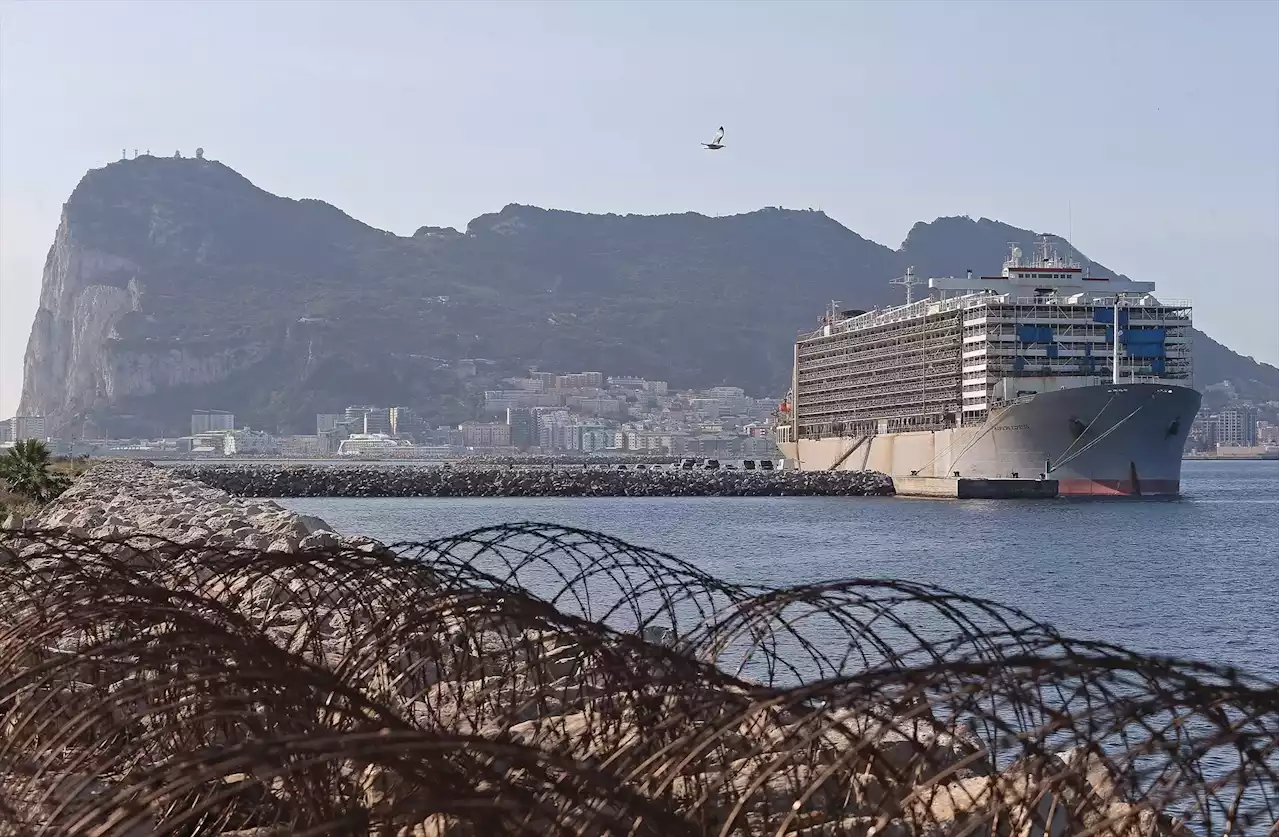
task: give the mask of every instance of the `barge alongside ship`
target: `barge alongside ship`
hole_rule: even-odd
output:
[[[834,302],[815,331],[801,334],[796,343],[792,388],[780,411],[776,437],[783,454],[803,470],[873,470],[895,476],[1057,480],[1062,495],[1170,495],[1179,493],[1182,452],[1202,397],[1192,386],[1190,303],[1155,298],[1154,283],[1092,276],[1078,264],[1060,258],[1045,240],[1036,259],[1026,261],[1015,244],[999,276],[929,279],[930,298],[912,302],[910,287],[920,281],[910,274],[896,282],[907,286],[908,304],[875,311],[839,311]]]

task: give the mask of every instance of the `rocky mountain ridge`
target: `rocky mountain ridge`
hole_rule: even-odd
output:
[[[314,432],[314,415],[355,403],[399,403],[444,423],[472,416],[480,390],[523,368],[592,369],[664,379],[674,386],[741,385],[758,394],[779,393],[789,378],[793,338],[833,298],[864,309],[897,302],[898,290],[887,283],[911,264],[923,276],[997,270],[1010,240],[1029,250],[1038,234],[986,219],[944,218],[915,225],[898,251],[867,240],[820,212],[769,208],[719,219],[691,213],[654,216],[592,215],[513,204],[470,221],[465,231],[425,226],[406,238],[373,228],[318,200],[278,198],[217,161],[139,157],[88,172],[66,203],[45,267],[40,302],[26,353],[21,410],[50,417],[53,432],[151,436],[179,433],[192,409],[232,409],[240,422],[279,432]],[[1276,368],[1245,359],[1198,333],[1195,346],[1199,385],[1228,380],[1245,397],[1276,398]],[[457,360],[487,358],[475,380],[458,376]],[[1063,254],[1089,260],[1059,241]]]

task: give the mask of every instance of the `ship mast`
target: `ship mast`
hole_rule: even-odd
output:
[[[900,285],[904,286],[906,291],[906,303],[911,304],[913,300],[913,287],[921,283],[920,278],[914,275],[914,266],[909,266],[905,275],[891,280],[891,284]]]
[[[1120,383],[1119,371],[1120,343],[1120,308],[1123,294],[1117,291],[1115,302],[1113,308],[1113,335],[1112,368],[1112,385]]]

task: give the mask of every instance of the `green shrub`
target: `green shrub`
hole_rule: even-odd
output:
[[[49,450],[43,442],[33,439],[18,441],[0,460],[0,480],[9,492],[41,506],[57,497],[71,485],[71,477],[53,470]]]

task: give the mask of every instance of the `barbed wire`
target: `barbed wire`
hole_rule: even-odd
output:
[[[93,541],[49,530],[8,533],[0,552],[0,834],[117,835],[165,834],[574,835],[1044,835],[1209,835],[1277,833],[1277,685],[1222,667],[1135,654],[1113,645],[1070,639],[1014,608],[926,585],[858,579],[774,589],[724,583],[686,562],[584,529],[524,523],[480,529],[436,541],[284,553],[181,544],[143,535]]]

